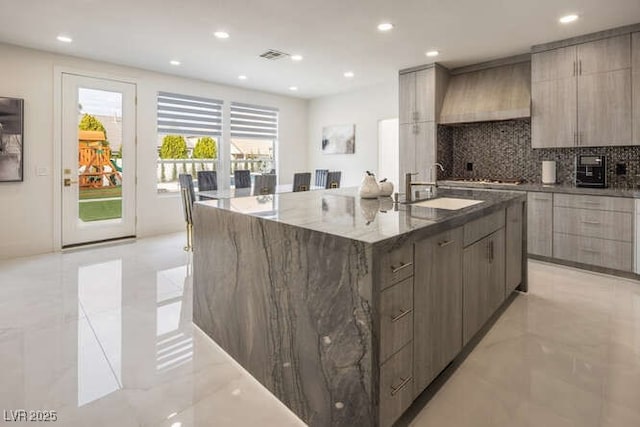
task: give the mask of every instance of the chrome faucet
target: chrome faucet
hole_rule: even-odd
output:
[[[437,189],[438,185],[437,180],[437,170],[436,168],[436,173],[434,177],[433,172],[434,168],[439,167],[441,171],[445,172],[444,171],[444,167],[442,165],[442,164],[435,162],[437,163],[435,163],[429,167],[429,179],[432,179],[431,192],[431,197],[436,197],[437,195]]]
[[[428,172],[429,179],[432,179],[432,181],[420,182],[412,181],[412,176],[419,174],[417,173],[405,173],[405,202],[413,202],[412,186],[428,186],[430,189],[430,198],[435,197],[437,193],[437,173],[435,179],[433,179],[433,171],[434,167],[438,167],[444,172],[444,167],[439,163],[435,163],[429,167]]]

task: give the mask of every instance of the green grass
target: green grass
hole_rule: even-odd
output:
[[[92,199],[122,197],[122,190],[120,186],[115,187],[95,188],[86,188],[80,189],[80,200]]]
[[[82,221],[87,222],[121,218],[122,214],[122,200],[108,200],[104,201],[79,202],[79,216]]]

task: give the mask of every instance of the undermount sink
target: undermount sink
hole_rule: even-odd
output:
[[[438,198],[414,203],[411,205],[416,206],[439,209],[452,210],[457,210],[478,204],[483,202],[479,200],[474,200],[454,198],[442,197],[443,198]]]

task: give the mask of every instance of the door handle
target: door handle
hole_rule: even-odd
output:
[[[413,311],[412,307],[411,309],[403,310],[397,315],[395,316],[391,316],[391,322],[394,323],[409,314]]]
[[[401,383],[397,386],[395,386],[391,385],[391,396],[393,396],[403,389],[412,379],[411,375],[410,377],[404,378],[400,377]]]
[[[437,244],[441,247],[445,247],[455,242],[453,240],[449,240],[447,241],[440,242]]]
[[[392,265],[390,268],[394,274],[408,267],[412,266],[412,262],[404,263],[405,262],[400,262],[400,265],[396,267]]]
[[[80,181],[74,181],[69,178],[65,178],[64,181],[64,186],[67,187],[71,186],[71,184],[76,184]]]

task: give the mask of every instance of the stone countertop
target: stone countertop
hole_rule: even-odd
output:
[[[392,244],[399,240],[405,241],[409,234],[419,233],[420,238],[435,234],[448,228],[455,227],[504,207],[518,200],[525,200],[525,195],[520,192],[498,191],[480,191],[461,189],[440,189],[438,196],[482,200],[482,203],[458,210],[447,210],[400,204],[394,205],[391,198],[377,199],[360,199],[357,188],[342,188],[336,189],[237,198],[196,202],[196,209],[214,208],[262,218],[266,220],[337,236],[370,244],[378,244],[384,242]]]
[[[561,184],[553,184],[553,185],[537,183],[528,183],[516,185],[511,184],[488,183],[459,181],[451,180],[442,180],[437,183],[445,188],[457,188],[482,189],[516,191],[527,191],[561,193],[568,194],[585,195],[606,196],[632,198],[640,198],[640,189],[612,188],[594,188],[576,187],[575,185]]]

